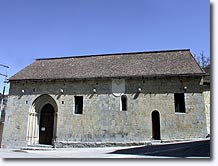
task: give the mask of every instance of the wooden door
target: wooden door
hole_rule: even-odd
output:
[[[152,114],[152,138],[155,140],[160,140],[160,119],[159,112],[157,111],[153,111]]]
[[[40,119],[39,131],[40,129],[39,134],[39,143],[42,144],[52,145],[53,136],[54,124],[54,109],[52,105],[51,104],[47,104],[42,108],[41,112]]]

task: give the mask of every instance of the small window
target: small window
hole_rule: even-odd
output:
[[[121,97],[121,110],[123,111],[127,111],[127,96],[123,95]]]
[[[175,112],[184,113],[185,113],[185,100],[184,93],[176,93],[174,94],[175,108]]]
[[[83,96],[75,96],[75,114],[82,114],[83,112]]]

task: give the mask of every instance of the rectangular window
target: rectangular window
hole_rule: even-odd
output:
[[[175,93],[174,96],[175,108],[175,112],[184,113],[185,113],[185,98],[184,93]]]
[[[83,96],[77,96],[73,97],[75,98],[75,114],[82,114],[83,112]]]

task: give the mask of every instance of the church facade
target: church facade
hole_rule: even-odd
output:
[[[38,59],[34,62],[10,78],[10,90],[3,134],[2,147],[14,147],[31,146],[41,144],[52,145],[56,147],[95,146],[106,146],[132,144],[142,144],[154,140],[172,140],[204,138],[208,135],[204,101],[202,81],[204,72],[197,63],[189,50],[170,50],[168,51],[159,51],[131,53],[99,55],[57,58]]]

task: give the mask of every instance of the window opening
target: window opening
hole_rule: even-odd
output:
[[[83,112],[83,96],[75,96],[75,114],[82,114]]]
[[[123,111],[127,111],[127,96],[123,95],[121,97],[121,110]]]
[[[174,94],[175,108],[175,112],[184,113],[185,113],[185,100],[184,93],[176,93]]]

